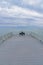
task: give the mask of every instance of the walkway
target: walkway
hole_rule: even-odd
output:
[[[43,44],[41,43],[39,43],[41,42],[35,39],[30,36],[23,36],[19,37],[19,36],[16,37],[17,36],[13,37],[10,39],[4,42],[0,47],[0,65],[43,65]]]

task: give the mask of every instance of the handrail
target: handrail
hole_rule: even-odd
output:
[[[2,43],[9,38],[10,38],[14,35],[11,31],[10,33],[8,33],[0,37],[0,45]]]
[[[38,34],[37,34],[33,32],[32,31],[29,35],[34,38],[38,40],[43,43],[43,41]]]

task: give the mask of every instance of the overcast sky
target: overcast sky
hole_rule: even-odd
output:
[[[43,0],[0,0],[0,24],[4,24],[5,25],[8,24],[9,26],[11,23],[12,25],[19,26],[19,25],[22,25],[22,26],[28,26],[29,25],[43,26]],[[19,19],[18,21],[16,19]],[[22,22],[21,20],[23,20]],[[23,18],[25,18],[23,19]],[[20,20],[20,19],[22,19]],[[25,19],[25,20],[24,20]],[[27,20],[28,19],[28,20]],[[27,20],[27,21],[26,21]]]

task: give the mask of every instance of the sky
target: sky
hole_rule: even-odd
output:
[[[43,27],[43,0],[0,0],[0,25],[7,25],[20,26],[39,26]]]

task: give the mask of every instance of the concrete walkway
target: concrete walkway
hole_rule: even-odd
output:
[[[39,43],[41,42],[35,39],[30,36],[19,36],[21,37],[17,36],[15,36],[10,39],[4,42],[0,47],[0,65],[43,65],[43,44],[41,43]]]

